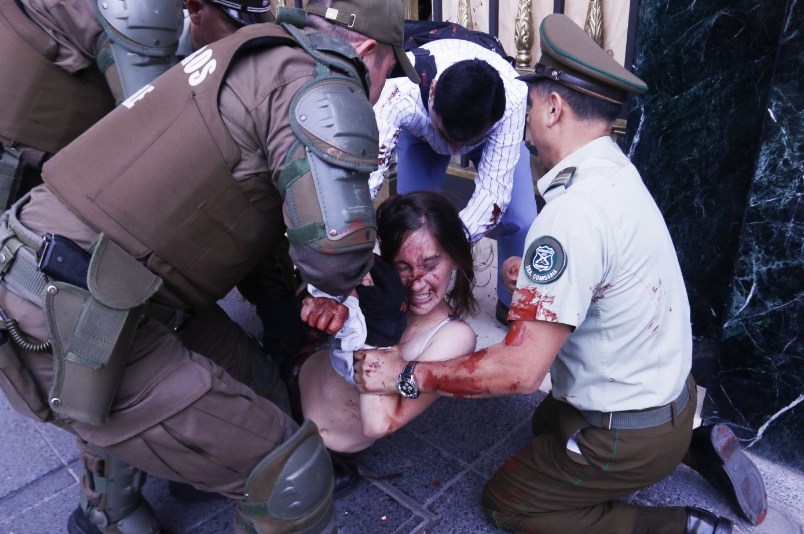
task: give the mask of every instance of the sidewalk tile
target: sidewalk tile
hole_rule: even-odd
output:
[[[465,462],[473,461],[500,441],[525,419],[530,417],[540,397],[536,395],[520,395],[487,399],[463,399],[441,398],[423,414],[406,426],[409,431],[434,444]]]
[[[351,493],[335,502],[337,521],[339,534],[377,534],[392,533],[414,516],[414,514],[376,486],[370,484],[359,486]]]
[[[4,396],[0,394],[0,440],[2,444],[3,466],[0,476],[0,499],[20,489],[34,481],[38,478],[64,465],[34,426],[36,424],[13,411]]]
[[[494,526],[486,517],[481,504],[481,493],[485,482],[485,478],[470,472],[453,485],[445,488],[442,495],[437,498],[429,508],[441,517],[441,521],[427,532],[430,534],[467,534],[498,533],[503,532]]]
[[[472,466],[474,470],[487,478],[491,477],[505,462],[515,454],[533,441],[533,435],[531,429],[531,423],[528,421],[523,423],[518,427],[514,431],[507,439],[478,459]]]
[[[374,474],[380,476],[399,472],[401,476],[387,480],[388,483],[420,503],[424,503],[439,491],[443,484],[455,477],[464,467],[459,461],[404,429],[378,441],[356,458],[360,466],[365,466]]]
[[[18,491],[0,500],[0,532],[4,532],[4,523],[27,510],[41,505],[54,495],[70,487],[74,498],[74,505],[77,504],[78,488],[77,481],[70,472],[68,467],[61,467],[37,479]]]
[[[42,496],[47,495],[40,503],[28,509],[18,510],[18,514],[6,521],[0,522],[0,531],[4,534],[66,534],[66,524],[69,516],[78,504],[78,489],[77,484],[59,489],[51,488],[48,492],[46,487],[42,487]]]

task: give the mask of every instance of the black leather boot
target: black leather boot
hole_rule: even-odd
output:
[[[354,463],[348,460],[348,456],[341,453],[337,453],[333,451],[329,451],[332,463],[334,480],[335,481],[333,493],[333,498],[336,500],[348,495],[356,486],[361,476],[357,467]]]
[[[724,494],[730,496],[743,514],[752,524],[757,525],[764,520],[768,509],[766,489],[761,474],[756,466],[741,448],[739,442],[729,427],[724,424],[718,424],[694,429],[689,451],[691,457],[689,465],[703,476],[707,481]]]
[[[687,525],[685,530],[685,534],[732,534],[733,525],[732,521],[726,518],[719,517],[709,512],[699,508],[687,507]]]

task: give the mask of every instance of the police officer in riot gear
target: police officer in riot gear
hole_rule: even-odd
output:
[[[416,75],[402,52],[402,3],[374,0],[311,1],[310,13],[287,9],[277,25],[253,25],[199,50],[128,98],[104,120],[54,157],[43,169],[44,182],[3,216],[0,232],[3,254],[0,306],[29,340],[50,340],[52,352],[32,352],[29,345],[9,342],[0,348],[4,362],[0,386],[18,411],[35,419],[65,427],[85,440],[82,516],[101,532],[131,534],[158,530],[138,490],[142,480],[115,465],[116,458],[147,472],[238,499],[238,532],[335,532],[331,466],[315,427],[308,421],[299,430],[289,417],[254,391],[270,376],[261,376],[254,343],[213,304],[246,276],[287,232],[293,258],[307,280],[334,296],[348,293],[370,267],[375,233],[367,176],[376,165],[377,132],[368,96],[375,99],[397,59],[412,77]],[[42,245],[45,234],[59,234],[87,253],[86,284],[69,283],[59,274],[46,278],[37,264],[52,255]],[[109,492],[109,482],[129,477],[125,491]]]
[[[62,0],[58,10],[39,0],[0,0],[0,49],[5,51],[0,57],[0,135],[0,208],[5,208],[41,181],[41,168],[45,161],[113,109],[115,104],[128,97],[176,63],[177,46],[184,40],[188,43],[178,52],[186,56],[195,49],[232,33],[244,25],[272,20],[270,6],[265,0],[248,0],[218,4],[210,0],[189,0],[186,36],[182,34],[183,15],[180,0],[141,0],[136,2],[81,0]]]

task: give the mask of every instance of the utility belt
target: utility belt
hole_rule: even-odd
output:
[[[685,408],[690,400],[690,388],[693,384],[690,377],[685,382],[681,392],[673,402],[660,407],[638,411],[605,412],[578,410],[585,421],[591,425],[605,429],[635,430],[651,428],[665,424],[674,420]]]
[[[149,300],[161,285],[162,280],[102,233],[87,252],[68,239],[60,236],[38,236],[23,226],[18,219],[18,211],[29,199],[25,196],[0,218],[0,278],[5,288],[20,297],[42,308],[49,341],[37,342],[27,339],[14,320],[0,310],[0,315],[11,339],[0,348],[5,359],[12,358],[7,351],[52,352],[54,369],[52,384],[48,397],[49,408],[60,415],[93,425],[100,425],[106,422],[138,323],[147,307],[164,321],[176,321],[177,313],[165,313],[168,308],[149,304]]]

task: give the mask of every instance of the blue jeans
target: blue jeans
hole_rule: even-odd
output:
[[[537,210],[530,166],[529,152],[522,141],[520,155],[514,170],[512,198],[497,227],[498,274],[501,269],[503,261],[511,256],[520,256],[524,254],[525,240],[530,227],[537,214]],[[437,154],[426,141],[422,140],[403,129],[400,134],[397,146],[397,190],[399,194],[420,190],[442,191],[450,156]],[[499,275],[496,288],[499,301],[509,307],[512,296],[507,291]],[[481,158],[484,144],[466,155],[477,166]]]

